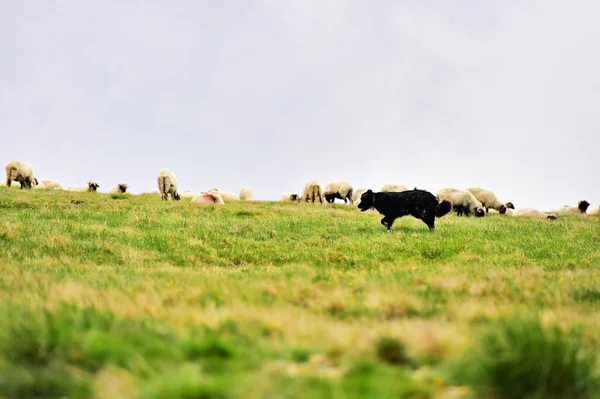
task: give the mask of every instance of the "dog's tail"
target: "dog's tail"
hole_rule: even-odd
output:
[[[451,202],[447,200],[442,200],[444,201],[439,202],[436,208],[436,217],[440,218],[447,214],[452,210],[452,206]]]

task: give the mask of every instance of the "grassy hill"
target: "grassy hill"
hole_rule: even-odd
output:
[[[495,215],[480,219],[449,216],[437,220],[436,230],[430,233],[424,223],[408,217],[398,220],[389,234],[379,222],[381,215],[344,206],[266,203],[238,203],[217,207],[196,205],[186,201],[164,203],[154,196],[121,196],[36,190],[29,192],[0,188],[0,398],[66,397],[77,398],[487,398],[588,398],[600,391],[597,352],[600,344],[600,219],[596,217],[564,217],[555,222],[519,220]]]

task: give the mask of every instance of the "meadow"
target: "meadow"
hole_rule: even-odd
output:
[[[433,233],[420,221],[407,217],[397,220],[390,233],[379,222],[381,215],[342,205],[283,204],[274,202],[233,203],[222,206],[200,206],[187,201],[163,202],[157,197],[0,188],[0,398],[142,398],[146,399],[207,398],[599,398],[600,298],[600,218],[592,216],[563,217],[557,221],[528,221],[497,215],[480,218],[460,218],[450,215],[437,220]]]

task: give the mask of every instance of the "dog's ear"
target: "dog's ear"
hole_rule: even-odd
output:
[[[364,193],[367,194],[372,195],[373,193],[374,192],[370,189],[369,189]]]

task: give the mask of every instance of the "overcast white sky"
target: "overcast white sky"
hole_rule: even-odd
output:
[[[480,186],[494,190],[502,201],[513,201],[517,207],[553,208],[585,199],[596,205],[600,202],[598,176],[600,137],[600,3],[596,0],[489,0],[379,1],[347,0],[190,0],[164,1],[0,0],[0,163],[16,158],[33,164],[37,177],[57,179],[65,186],[85,184],[90,178],[99,182],[103,191],[123,181],[138,193],[155,188],[158,171],[167,166],[178,176],[181,190],[202,191],[213,187],[236,192],[243,186],[253,187],[257,199],[277,199],[281,191],[301,191],[304,181],[348,180],[356,187],[379,188],[387,182],[436,191],[444,187]]]

